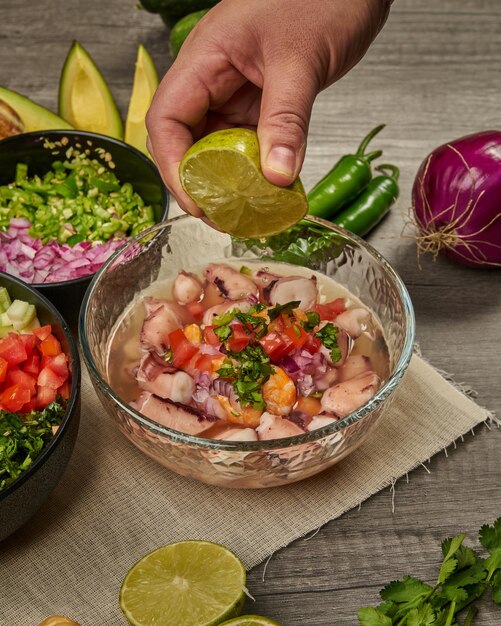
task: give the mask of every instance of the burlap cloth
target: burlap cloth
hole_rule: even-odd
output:
[[[201,538],[223,543],[238,554],[250,568],[278,549],[342,514],[417,466],[489,416],[487,412],[456,389],[421,358],[414,356],[396,399],[367,441],[346,459],[321,475],[290,486],[264,490],[237,491],[212,487],[179,476],[163,468],[144,456],[122,437],[102,408],[85,372],[83,378],[83,398],[81,427],[75,451],[62,481],[46,504],[28,524],[0,546],[0,626],[35,626],[47,616],[56,613],[68,614],[85,626],[117,625],[126,623],[118,607],[118,593],[123,577],[131,565],[146,553],[164,544],[187,538]]]

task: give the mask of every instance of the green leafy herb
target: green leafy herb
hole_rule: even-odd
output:
[[[335,363],[341,360],[342,356],[341,351],[338,345],[337,335],[340,329],[329,322],[315,334],[315,337],[321,340],[323,345],[330,350],[332,362]]]
[[[221,342],[223,342],[227,340],[232,334],[232,330],[230,326],[228,325],[219,325],[221,326],[216,326],[214,329],[214,333],[218,338]]]
[[[315,311],[306,311],[307,320],[301,322],[301,325],[305,331],[309,332],[313,331],[316,326],[320,323],[320,314]]]
[[[274,320],[282,314],[287,314],[291,313],[295,309],[299,307],[300,301],[292,301],[285,304],[278,304],[273,307],[269,309],[267,313],[270,321]]]
[[[390,583],[379,593],[385,602],[377,607],[361,608],[358,613],[360,626],[460,626],[457,615],[482,595],[489,587],[492,592],[492,600],[501,604],[501,517],[492,526],[484,525],[480,531],[480,541],[490,554],[486,560],[469,547],[464,546],[465,535],[461,534],[444,540],[441,545],[443,557],[436,583],[433,587],[411,576]],[[463,626],[471,626],[478,611],[471,605],[463,622]]]
[[[58,402],[54,402],[40,411],[33,411],[23,416],[5,411],[0,411],[0,490],[6,487],[30,467],[44,448],[53,437],[53,426],[58,426],[65,412],[64,406]]]

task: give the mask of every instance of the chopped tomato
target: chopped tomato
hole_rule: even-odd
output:
[[[321,320],[333,321],[338,315],[346,310],[346,302],[344,298],[338,298],[333,301],[323,304],[316,304],[314,308],[319,313]]]
[[[173,354],[173,363],[175,367],[178,367],[192,358],[197,352],[198,348],[187,339],[182,329],[180,328],[175,330],[168,335],[169,341]]]
[[[36,354],[32,354],[22,365],[23,371],[34,376],[38,376],[40,369],[40,357]]]
[[[31,354],[33,350],[35,345],[36,339],[35,335],[34,335],[30,333],[26,333],[24,334],[19,334],[18,336],[20,340],[23,344],[25,349],[28,356],[28,358]]]
[[[6,337],[0,339],[0,356],[4,358],[8,363],[9,366],[16,365],[27,359],[27,354],[23,342],[19,340],[19,335],[10,332]]]
[[[50,334],[49,336],[40,343],[39,348],[40,352],[45,356],[55,356],[62,352],[61,346],[59,341],[54,335]]]
[[[204,338],[207,344],[215,346],[220,344],[221,342],[217,336],[214,331],[215,326],[206,326],[204,330]]]
[[[51,357],[45,357],[46,359],[44,366],[48,367],[58,375],[62,377],[66,380],[68,378],[69,374],[67,362],[67,358],[65,354],[61,352],[61,353],[55,356]]]
[[[295,348],[299,349],[303,347],[307,341],[310,335],[298,324],[293,324],[287,328],[286,327],[285,333],[292,342]]]
[[[4,390],[0,396],[0,404],[6,411],[15,412],[19,411],[23,406],[25,404],[30,401],[30,390],[18,384],[14,384]]]
[[[71,386],[68,380],[63,383],[63,385],[57,390],[57,394],[59,395],[65,400],[69,399],[69,398],[71,394]]]
[[[39,386],[37,389],[37,408],[43,408],[49,404],[55,401],[57,396],[57,390],[53,388],[49,387],[43,387]]]
[[[203,316],[204,310],[205,310],[203,306],[200,302],[194,302],[186,305],[186,307],[189,311],[195,320],[195,321],[200,322]]]
[[[37,379],[37,384],[42,387],[49,387],[56,390],[65,382],[66,378],[65,376],[61,376],[54,372],[49,366],[45,366],[40,372]]]
[[[273,362],[277,360],[294,350],[294,345],[287,335],[281,335],[276,332],[270,332],[261,339],[259,341],[263,349]]]
[[[0,357],[0,383],[4,381],[5,381],[6,376],[8,367],[8,361],[2,357]]]
[[[30,393],[30,397],[35,394],[36,386],[36,381],[35,377],[23,371],[16,366],[10,368],[7,374],[6,381],[6,385],[12,385],[17,384],[24,388],[28,389]]]
[[[43,341],[49,337],[50,334],[51,336],[52,330],[51,325],[45,325],[32,331],[35,336],[41,341]]]
[[[317,338],[312,334],[308,334],[308,337],[304,345],[304,348],[313,354],[319,351],[322,345],[322,344],[321,340]]]
[[[228,343],[230,351],[238,352],[242,351],[249,343],[252,336],[244,328],[241,324],[231,324],[232,333]]]
[[[32,411],[37,409],[38,407],[38,402],[36,396],[37,395],[33,395],[29,402],[25,403],[19,411],[20,412],[24,414]]]
[[[213,369],[213,358],[208,355],[201,354],[195,362],[194,366],[197,371],[203,372],[212,373]]]

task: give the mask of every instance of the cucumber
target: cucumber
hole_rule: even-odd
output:
[[[12,302],[6,288],[0,287],[0,338],[4,337],[10,332],[29,332],[35,328],[40,327],[40,323],[37,317],[35,305],[29,303],[18,299],[16,299]]]
[[[21,322],[26,314],[30,305],[28,304],[30,303],[17,299],[12,302],[11,306],[7,309],[6,314],[11,321],[12,322]]]
[[[188,36],[201,19],[210,9],[203,9],[187,15],[177,22],[171,31],[169,39],[171,56],[175,59],[177,56],[181,47]]]
[[[4,312],[10,307],[11,303],[11,299],[7,290],[5,287],[0,287],[0,313]]]

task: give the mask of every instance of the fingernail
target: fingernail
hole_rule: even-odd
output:
[[[290,178],[294,178],[296,167],[296,152],[289,147],[285,146],[274,146],[270,151],[266,160],[266,166],[270,169],[283,175]]]

